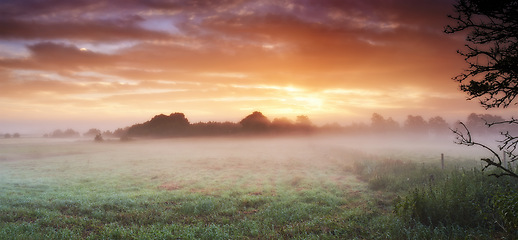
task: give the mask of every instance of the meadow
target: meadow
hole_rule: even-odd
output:
[[[488,177],[475,168],[480,167],[479,152],[473,151],[465,152],[447,140],[440,145],[391,143],[333,137],[312,137],[238,138],[185,138],[121,142],[116,140],[99,143],[88,140],[64,140],[34,138],[0,139],[0,239],[473,239],[491,239],[516,236],[515,219],[495,216],[496,211],[513,214],[513,210],[488,206],[486,210],[483,201],[513,203],[515,195],[504,194],[497,200],[498,191],[510,191],[517,186],[515,182]],[[447,169],[440,169],[440,153],[446,153]],[[478,209],[471,215],[471,208],[461,209],[465,200]],[[462,214],[459,219],[468,218],[473,221],[464,223],[451,214]],[[478,194],[478,188],[487,191]]]

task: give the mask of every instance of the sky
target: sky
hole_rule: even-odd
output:
[[[111,129],[145,121],[160,113],[183,112],[192,123],[202,121],[238,121],[254,111],[260,111],[270,118],[306,115],[317,124],[332,122],[345,124],[357,121],[368,122],[373,112],[402,121],[410,114],[428,118],[439,115],[450,121],[465,119],[469,113],[484,111],[476,100],[468,101],[453,78],[467,67],[462,57],[455,52],[465,44],[464,36],[443,34],[444,27],[453,22],[446,16],[453,13],[453,0],[225,0],[218,1],[206,0],[179,1],[168,0],[2,0],[0,4],[0,132],[46,130],[72,127]]]

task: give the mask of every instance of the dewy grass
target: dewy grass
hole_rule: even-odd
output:
[[[0,239],[273,239],[283,238],[306,239],[396,239],[434,236],[438,238],[455,230],[442,231],[411,227],[392,214],[391,203],[394,194],[387,191],[393,188],[391,180],[388,187],[376,189],[369,188],[370,181],[364,173],[354,172],[356,159],[370,160],[376,158],[338,144],[334,141],[318,141],[309,139],[241,139],[237,141],[229,139],[180,139],[130,142],[126,143],[110,142],[99,144],[88,142],[29,143],[15,147],[0,144],[0,152],[4,160],[0,161]],[[385,179],[396,179],[398,174],[385,169],[400,163],[363,162]],[[397,188],[407,189],[402,181]],[[381,169],[375,164],[386,164]],[[410,168],[410,164],[402,167]]]

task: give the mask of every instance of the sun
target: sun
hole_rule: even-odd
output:
[[[295,97],[294,100],[295,101],[302,107],[314,110],[318,110],[322,108],[323,104],[323,99],[319,97],[308,96],[302,97],[298,96],[300,97]]]

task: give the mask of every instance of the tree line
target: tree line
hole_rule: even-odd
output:
[[[118,138],[122,137],[127,134],[126,133],[128,128],[119,128],[114,131],[106,130],[107,131],[102,131],[96,128],[92,128],[90,129],[86,132],[82,134],[79,132],[73,129],[70,128],[65,130],[57,129],[53,131],[54,132],[44,134],[43,137],[48,138],[70,138],[89,137],[102,136],[110,138]]]
[[[206,122],[190,123],[183,113],[173,113],[169,115],[160,114],[155,116],[150,120],[143,123],[133,125],[127,129],[127,136],[134,137],[168,137],[191,136],[213,136],[258,134],[295,133],[308,133],[317,130],[316,126],[312,124],[308,117],[304,115],[298,116],[295,121],[285,118],[276,118],[271,121],[260,112],[256,111],[237,122],[218,122],[212,121]]]
[[[176,112],[169,115],[161,114],[155,116],[148,121],[136,124],[124,129],[119,129],[115,131],[119,137],[155,137],[159,138],[172,137],[199,136],[257,135],[307,134],[322,133],[353,134],[410,134],[439,136],[448,135],[451,131],[452,127],[460,121],[450,125],[443,117],[439,116],[432,117],[427,120],[423,117],[419,115],[408,115],[405,121],[401,124],[390,117],[384,117],[378,113],[374,113],[371,118],[370,123],[356,123],[345,126],[335,123],[318,126],[314,124],[307,115],[299,115],[293,120],[285,117],[275,118],[271,120],[258,110],[248,115],[238,122],[215,122],[215,121],[191,123],[183,113]],[[496,115],[471,113],[467,118],[466,123],[474,133],[481,134],[490,134],[496,131],[489,131],[486,125],[488,122],[497,121],[504,118]],[[500,129],[493,129],[497,131]],[[101,132],[94,132],[98,134]]]
[[[354,134],[409,134],[435,136],[442,136],[450,134],[453,127],[461,121],[458,121],[451,125],[442,116],[437,116],[426,119],[419,115],[409,115],[401,124],[390,117],[385,117],[377,113],[373,113],[369,123],[355,123],[343,126],[337,123],[331,123],[320,126],[314,125],[307,115],[299,115],[293,120],[286,117],[275,118],[271,120],[259,111],[255,111],[238,122],[220,122],[214,121],[191,123],[183,113],[176,112],[169,115],[160,114],[143,123],[138,123],[125,128],[119,128],[113,131],[103,131],[93,128],[82,134],[72,129],[63,130],[59,129],[44,135],[44,137],[55,138],[68,138],[83,137],[94,138],[98,141],[104,138],[119,138],[125,140],[135,137],[163,138],[172,137],[207,136],[252,135],[312,134],[319,133]],[[503,117],[496,115],[471,113],[463,123],[475,134],[484,135],[498,133],[504,130],[509,131],[509,128],[501,129],[497,127],[488,128],[486,123],[504,121]],[[518,131],[518,127],[514,130]]]

